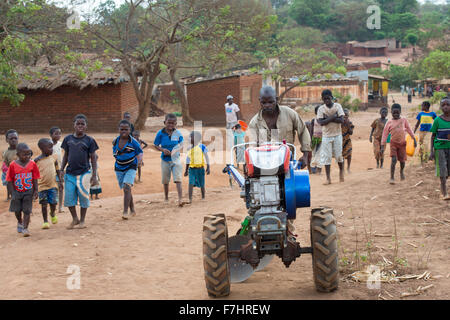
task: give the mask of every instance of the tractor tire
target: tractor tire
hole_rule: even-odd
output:
[[[225,215],[223,214],[216,214],[212,215],[204,216],[203,231],[203,262],[205,274],[205,281],[208,295],[215,298],[229,295],[231,286],[229,265],[228,260],[228,233]]]
[[[337,233],[336,222],[332,209],[322,207],[312,209],[310,225],[312,256],[312,260],[314,280],[317,291],[322,292],[330,292],[336,290],[338,287],[339,281],[338,258]]]

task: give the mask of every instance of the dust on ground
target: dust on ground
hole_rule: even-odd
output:
[[[213,164],[207,180],[207,201],[200,201],[199,190],[195,189],[193,205],[177,208],[175,188],[171,185],[171,202],[165,204],[162,192],[159,153],[146,148],[144,158],[143,183],[135,185],[133,190],[138,215],[126,222],[121,219],[123,200],[113,171],[112,142],[115,134],[92,134],[99,144],[99,171],[103,192],[100,200],[93,201],[87,215],[87,229],[65,230],[71,219],[68,210],[59,215],[60,222],[47,230],[40,229],[42,222],[39,205],[35,203],[30,227],[31,237],[26,239],[16,233],[16,218],[9,211],[4,187],[0,192],[0,273],[0,298],[6,299],[209,299],[204,285],[202,254],[202,230],[203,216],[212,213],[226,213],[230,235],[235,233],[246,214],[245,206],[237,188],[230,189],[227,176],[222,174],[223,164]],[[331,294],[319,294],[314,289],[311,256],[306,254],[297,259],[287,270],[277,257],[263,270],[256,273],[244,283],[232,284],[230,299],[399,299],[403,293],[420,293],[403,299],[449,299],[450,285],[448,260],[450,239],[450,203],[439,200],[439,180],[435,177],[432,164],[421,167],[416,158],[407,160],[406,181],[400,182],[397,175],[397,185],[388,185],[390,159],[386,157],[385,169],[376,169],[371,145],[368,141],[371,123],[377,116],[376,109],[352,114],[351,119],[356,126],[353,138],[353,153],[352,174],[346,174],[344,183],[339,183],[337,165],[333,164],[332,171],[333,185],[323,186],[325,176],[311,175],[312,207],[327,206],[333,207],[338,226],[341,270],[340,288]],[[382,284],[380,289],[369,290],[365,284],[350,280],[349,275],[367,265],[383,262],[383,258],[395,264],[398,275],[430,273],[430,278]],[[302,246],[309,246],[309,221],[310,209],[297,209],[296,232]],[[81,274],[81,290],[67,290],[68,267],[72,265],[79,266]],[[404,115],[414,127],[416,108],[422,100],[414,98],[412,105],[407,108],[406,97],[396,94],[394,98],[404,106]],[[37,154],[37,142],[44,134],[20,135],[20,140],[29,143]],[[142,133],[142,139],[151,143],[155,135],[153,128]],[[186,195],[188,179],[184,176],[183,185]],[[305,120],[311,119],[313,114],[302,114]],[[419,286],[428,287],[426,291],[415,291]],[[7,147],[2,140],[0,149]]]

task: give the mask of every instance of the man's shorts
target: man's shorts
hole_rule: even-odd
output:
[[[390,145],[390,157],[396,157],[399,162],[406,162],[407,160],[406,145],[406,141],[405,141],[401,143],[392,142],[391,140]]]
[[[19,192],[15,190],[13,190],[12,195],[12,197],[9,210],[11,211],[9,212],[22,212],[25,214],[31,214],[32,210],[33,196],[33,190],[31,189],[24,192]]]
[[[129,169],[125,171],[115,171],[116,175],[119,185],[120,189],[123,189],[124,184],[129,184],[127,185],[133,186],[136,175],[136,170],[134,169]]]
[[[338,163],[342,163],[344,160],[342,156],[342,135],[331,137],[322,137],[322,141],[320,149],[320,166],[327,165],[331,165],[332,157],[334,157]]]
[[[436,175],[439,177],[449,177],[450,175],[450,149],[436,149],[435,151],[436,165]]]
[[[89,171],[77,176],[71,175],[66,173],[64,177],[65,185],[64,202],[64,206],[68,207],[72,207],[77,205],[79,199],[80,208],[89,208],[90,204],[89,198],[90,182],[92,175],[91,171]]]
[[[58,203],[58,192],[57,188],[54,188],[50,189],[42,191],[39,192],[39,202],[42,206],[43,205],[49,204],[54,205]]]
[[[181,161],[167,161],[161,160],[162,185],[163,184],[169,184],[171,177],[172,174],[173,176],[173,182],[182,182],[182,165]]]

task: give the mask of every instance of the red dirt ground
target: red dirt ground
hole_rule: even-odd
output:
[[[199,201],[199,191],[195,189],[194,204],[179,209],[175,204],[175,187],[171,185],[171,203],[164,203],[160,181],[160,166],[159,153],[146,149],[144,159],[143,183],[133,187],[138,215],[127,221],[121,220],[122,196],[115,179],[111,144],[114,134],[93,134],[99,144],[100,177],[103,190],[100,200],[94,201],[88,211],[87,222],[88,228],[81,230],[65,230],[71,219],[67,210],[59,215],[60,223],[47,230],[40,229],[42,222],[39,205],[35,203],[30,228],[31,238],[23,238],[15,231],[16,221],[13,214],[8,212],[5,189],[0,192],[0,255],[2,259],[0,266],[0,299],[209,299],[204,284],[202,257],[202,224],[204,215],[214,213],[226,213],[230,234],[235,232],[247,212],[236,188],[230,190],[227,177],[221,173],[224,164],[214,164],[207,179],[207,201]],[[375,110],[353,114],[351,119],[356,126],[353,142],[353,155],[352,174],[347,174],[345,183],[339,183],[337,165],[332,166],[333,185],[323,186],[324,176],[311,175],[312,206],[333,206],[338,225],[341,262],[355,262],[342,268],[340,289],[330,294],[319,294],[315,290],[312,278],[311,256],[303,255],[287,270],[277,257],[268,267],[241,284],[233,284],[230,299],[379,299],[379,293],[386,299],[400,299],[401,293],[414,291],[419,286],[435,285],[422,293],[405,299],[449,299],[450,285],[448,260],[450,239],[450,203],[439,200],[439,181],[434,176],[432,163],[421,169],[416,158],[408,160],[405,180],[394,185],[388,185],[390,159],[386,160],[385,169],[376,169],[369,140],[370,123],[378,116]],[[345,280],[349,273],[358,270],[354,252],[367,256],[366,244],[370,241],[372,245],[371,259],[374,264],[382,261],[382,255],[394,262],[394,215],[398,240],[397,259],[405,265],[397,270],[399,274],[420,274],[427,270],[433,275],[429,280],[412,280],[391,284],[383,283],[380,290],[369,290],[365,284]],[[295,223],[300,243],[309,247],[309,209],[298,209]],[[68,265],[79,265],[81,272],[81,290],[68,290],[66,286]],[[44,134],[21,135],[19,140],[29,143],[37,153],[36,143]],[[156,131],[148,129],[142,137],[146,142],[152,142]],[[403,112],[413,126],[415,109],[410,108]],[[394,98],[406,106],[405,97],[396,94]],[[187,191],[187,178],[183,178],[183,188]],[[306,120],[312,119],[312,114],[301,115]],[[0,149],[4,151],[6,144],[2,140]],[[414,99],[414,107],[420,103],[420,99]]]

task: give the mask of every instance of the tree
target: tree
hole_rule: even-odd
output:
[[[276,16],[271,15],[271,9],[261,1],[249,0],[228,0],[226,6],[222,8],[209,29],[203,28],[209,25],[195,20],[191,28],[197,30],[196,34],[201,36],[189,36],[175,46],[169,48],[163,58],[162,63],[167,67],[170,78],[173,82],[180,100],[183,118],[183,123],[188,124],[192,123],[189,113],[188,103],[183,85],[178,81],[177,71],[185,69],[194,70],[204,74],[210,77],[220,70],[248,64],[257,63],[259,58],[257,56],[261,48],[269,38],[273,26],[276,22]]]
[[[314,49],[283,47],[278,49],[274,56],[279,58],[279,65],[275,66],[271,69],[265,71],[264,76],[273,80],[276,84],[277,94],[281,103],[285,95],[290,91],[296,87],[305,85],[309,81],[324,78],[331,78],[334,73],[345,74],[346,70],[342,62],[332,53],[328,51],[317,51]],[[279,82],[289,80],[290,84],[283,93],[279,96]]]
[[[39,55],[50,52],[50,47],[46,45],[49,40],[52,30],[61,29],[60,25],[66,22],[67,12],[48,3],[44,0],[9,0],[0,2],[0,101],[7,99],[12,106],[18,106],[25,97],[18,91],[17,86],[20,81],[20,77],[16,71],[18,65],[34,64]]]
[[[330,14],[330,0],[315,1],[305,0],[293,0],[290,9],[290,14],[293,19],[300,25],[307,26],[320,29],[326,29],[330,27],[329,12]]]
[[[415,55],[415,47],[417,43],[418,39],[419,38],[417,34],[413,33],[408,33],[405,38],[407,42],[413,46],[413,55]]]
[[[111,50],[111,54],[119,58],[132,83],[139,105],[139,112],[135,127],[142,130],[151,107],[151,98],[155,81],[161,72],[165,57],[173,47],[190,39],[202,37],[204,33],[210,32],[216,27],[218,18],[226,6],[226,0],[213,1],[205,0],[126,0],[124,5],[120,8],[124,14],[111,14],[109,9],[97,13],[105,19],[103,24],[90,23],[85,30],[96,36],[105,46]]]
[[[450,51],[435,50],[430,53],[422,62],[422,71],[421,76],[425,78],[429,77],[439,79],[443,79],[449,76],[450,72]]]

